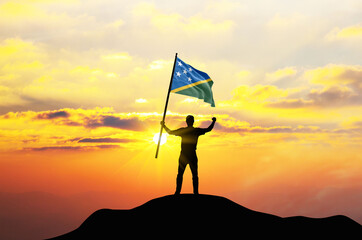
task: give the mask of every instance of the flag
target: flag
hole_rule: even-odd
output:
[[[174,74],[171,88],[171,92],[198,98],[198,99],[202,99],[207,103],[211,104],[212,107],[215,107],[212,90],[213,81],[211,79],[205,72],[200,71],[196,69],[184,62],[179,58],[176,59]]]

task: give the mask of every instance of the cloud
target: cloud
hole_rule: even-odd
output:
[[[114,106],[116,101],[125,109],[134,98],[134,93],[139,93],[140,85],[147,88],[155,82],[144,83],[145,79],[155,78],[162,79],[159,71],[153,71],[147,67],[151,61],[145,62],[124,53],[105,51],[90,51],[83,53],[57,49],[49,49],[46,45],[17,38],[10,38],[0,41],[0,112],[6,112],[9,108],[13,111],[26,109],[35,110],[43,110],[67,107],[75,107],[84,106],[89,108],[99,106]],[[147,98],[154,95],[144,91]]]
[[[109,127],[119,129],[138,131],[141,131],[145,129],[145,125],[141,117],[143,115],[120,113],[114,113],[114,109],[110,108],[80,109],[75,109],[68,108],[52,111],[44,111],[36,112],[32,111],[24,112],[17,112],[15,113],[11,112],[1,116],[0,117],[1,118],[9,120],[21,119],[26,120],[30,119],[35,120],[52,120],[52,124],[56,126],[82,126],[86,128],[92,128]]]
[[[90,119],[88,119],[85,126],[89,128],[105,127],[109,127],[123,129],[137,131],[141,131],[145,129],[143,123],[137,118],[123,119],[119,117],[113,116],[101,116],[96,118]]]
[[[64,12],[49,11],[47,8],[53,6],[51,5],[57,1],[8,1],[0,4],[0,34],[7,36],[21,36],[32,37],[38,39],[46,39],[52,36],[61,36],[60,32],[64,34],[69,33],[69,29],[78,25],[79,28],[80,19],[83,17],[77,18],[73,18]],[[56,4],[60,7],[69,4],[59,0]]]
[[[173,63],[172,61],[168,61],[160,59],[161,60],[156,60],[152,62],[148,65],[149,69],[154,70],[166,68],[171,67]]]
[[[137,103],[147,103],[148,102],[147,99],[141,98],[137,99],[134,101]]]
[[[279,89],[278,87],[271,85],[263,85],[257,84],[259,85],[251,86],[243,85],[238,87],[233,90],[233,100],[237,100],[247,102],[262,102],[268,99],[278,98],[287,96],[288,94],[288,90]]]
[[[40,9],[31,4],[28,4],[16,2],[6,2],[0,5],[0,10],[1,16],[8,18],[21,17],[36,17],[40,15],[44,15],[46,13]]]
[[[81,143],[125,143],[137,141],[133,139],[129,139],[113,138],[109,138],[105,137],[107,138],[84,138],[79,140],[78,142]]]
[[[62,118],[66,118],[70,116],[70,114],[68,112],[64,111],[56,111],[52,112],[47,112],[39,114],[37,116],[38,119],[47,119]]]
[[[285,67],[287,68],[279,69],[277,71],[269,73],[266,73],[266,81],[271,83],[274,82],[281,80],[285,78],[295,76],[297,72],[295,67]]]
[[[347,119],[341,123],[342,129],[339,130],[343,131],[347,131],[348,133],[355,132],[362,133],[362,120],[361,116],[355,116]]]
[[[306,70],[303,77],[313,84],[320,84],[324,86],[330,86],[338,84],[345,85],[355,85],[361,89],[362,66],[358,65],[342,65],[330,64],[323,67],[320,67],[313,69]]]
[[[120,146],[118,145],[96,145],[94,146],[55,146],[41,147],[25,148],[22,150],[29,151],[80,151],[90,151],[94,150],[105,149],[120,148]]]
[[[26,62],[42,61],[46,55],[44,51],[35,44],[29,41],[25,41],[19,38],[9,38],[1,40],[0,45],[0,53],[1,51],[0,60],[1,64],[2,62],[2,67],[11,66],[10,64],[14,62],[23,62],[28,63]]]
[[[298,87],[297,89],[290,88],[286,89],[280,88],[274,85],[266,85],[259,84],[252,86],[244,85],[239,86],[232,90],[232,98],[229,100],[219,102],[219,106],[223,108],[239,109],[248,115],[256,113],[259,113],[264,115],[268,114],[268,108],[267,108],[270,103],[278,102],[281,100],[290,96],[294,93],[299,91]]]
[[[178,36],[181,35],[185,36],[189,38],[194,38],[202,36],[206,34],[225,34],[232,30],[234,25],[234,22],[230,20],[225,20],[218,22],[214,22],[213,20],[204,17],[200,15],[196,15],[188,17],[186,17],[178,13],[166,13],[160,9],[156,8],[154,4],[148,3],[143,2],[138,4],[134,7],[133,12],[134,16],[141,18],[148,18],[150,25],[155,28],[162,33],[169,35],[174,35]]]
[[[286,108],[337,108],[353,106],[360,106],[362,103],[362,66],[335,65],[331,64],[324,67],[314,69],[306,70],[303,76],[311,84],[311,87],[316,86],[323,86],[320,89],[312,88],[302,97],[298,98],[293,98],[287,97],[265,103],[265,107]]]
[[[330,31],[325,37],[328,41],[332,41],[349,39],[353,39],[358,40],[362,39],[362,26],[361,24],[357,24],[357,25],[350,26],[343,28],[341,28],[337,27]]]
[[[225,125],[218,122],[216,122],[214,127],[214,131],[224,133],[238,133],[242,132],[242,128],[238,128],[237,126],[225,126]],[[203,127],[208,127],[208,122],[206,123],[205,121],[205,124],[202,124]]]
[[[253,125],[249,122],[236,120],[228,116],[228,117],[223,116],[219,117],[214,127],[214,131],[220,133],[238,133],[243,134],[247,133],[251,134],[266,133],[272,134],[287,133],[319,133],[328,132],[329,130],[321,128],[317,126],[306,126],[300,125],[295,127],[289,126],[266,126],[258,125],[260,126]],[[204,128],[208,127],[211,121],[202,120],[200,126]]]
[[[273,102],[266,103],[265,106],[269,107],[282,108],[335,108],[353,106],[358,106],[362,104],[362,95],[354,93],[351,89],[344,87],[334,86],[318,90],[312,89],[306,97],[308,99],[285,99]]]
[[[82,126],[85,128],[96,129],[94,128],[108,127],[118,129],[128,130],[135,131],[142,131],[146,129],[146,125],[140,117],[136,114],[129,116],[129,114],[120,114],[114,113],[113,109],[107,108],[98,108],[86,110],[82,109],[71,109],[66,109],[54,111],[43,111],[36,114],[35,118],[43,120],[52,120],[54,125],[65,126]]]
[[[314,126],[300,126],[296,127],[286,126],[275,126],[271,127],[255,126],[243,126],[245,127],[239,126],[225,126],[224,127],[222,123],[217,123],[215,126],[215,130],[218,131],[228,133],[242,133],[240,134],[247,133],[272,133],[276,134],[281,133],[317,133],[324,132],[323,130],[318,127]]]
[[[353,122],[353,126],[359,128],[361,128],[362,130],[362,119],[361,121],[357,121]]]
[[[51,111],[36,112],[32,111],[9,113],[0,116],[0,151],[28,150],[35,151],[59,150],[70,151],[96,150],[114,147],[103,143],[116,144],[121,144],[127,148],[138,149],[144,148],[147,144],[151,144],[153,135],[159,128],[159,124],[162,114],[158,113],[117,113],[108,108],[84,109],[72,109],[68,108]],[[307,144],[319,141],[324,144],[332,143],[348,136],[348,140],[344,139],[344,142],[350,144],[360,137],[361,131],[359,125],[360,119],[351,119],[351,122],[335,128],[324,128],[317,125],[303,125],[281,124],[271,120],[267,123],[239,120],[227,114],[211,114],[203,115],[195,115],[195,127],[208,127],[211,122],[211,117],[215,116],[217,120],[214,130],[209,135],[210,137],[217,136],[222,136],[222,138],[207,138],[206,144],[224,144],[225,142],[239,144],[250,146],[258,142],[264,145],[271,145],[279,141],[287,141],[294,144],[301,141]],[[185,114],[169,112],[167,118],[167,126],[172,129],[176,129],[185,126]]]
[[[125,113],[115,113],[113,109],[109,108],[81,109],[75,109],[67,108],[57,110],[34,112],[36,111],[10,112],[6,114],[0,115],[0,151],[16,150],[30,148],[53,149],[49,147],[62,147],[77,150],[76,146],[74,142],[84,145],[94,143],[121,143],[125,144],[132,143],[132,147],[141,146],[145,137],[156,121],[149,121],[149,119],[155,119],[154,115],[149,114]]]
[[[344,87],[334,86],[321,90],[313,90],[308,94],[309,98],[314,102],[312,103],[316,106],[323,107],[335,107],[355,105],[361,105],[362,103],[362,95],[354,92],[354,91],[347,87]]]

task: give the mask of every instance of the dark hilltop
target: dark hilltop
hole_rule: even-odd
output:
[[[251,210],[223,197],[208,195],[181,194],[177,196],[170,195],[154,199],[138,207],[128,210],[121,210],[101,209],[90,215],[78,228],[73,231],[51,239],[55,240],[76,239],[103,239],[158,238],[162,239],[179,237],[196,238],[240,238],[251,238],[272,237],[286,239],[292,239],[302,237],[314,239],[319,238],[328,239],[326,238],[362,239],[362,226],[346,216],[338,215],[325,218],[311,218],[299,216],[283,218],[273,215]]]

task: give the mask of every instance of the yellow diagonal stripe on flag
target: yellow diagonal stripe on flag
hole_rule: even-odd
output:
[[[182,90],[195,86],[197,86],[197,85],[211,81],[213,80],[209,79],[206,79],[208,80],[204,80],[200,81],[187,85],[180,87],[171,91],[171,92],[175,93]]]

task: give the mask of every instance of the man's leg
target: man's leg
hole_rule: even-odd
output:
[[[196,153],[195,154],[192,158],[189,163],[190,167],[192,173],[193,187],[194,194],[198,194],[199,181],[198,176],[198,161]]]
[[[175,195],[176,195],[180,194],[182,186],[183,179],[183,175],[186,167],[187,166],[187,162],[185,158],[186,157],[181,154],[180,153],[179,161],[178,172],[176,182],[176,188]]]

